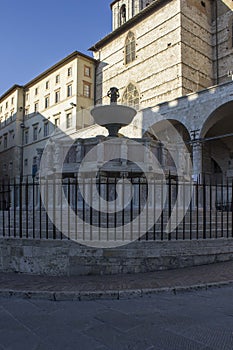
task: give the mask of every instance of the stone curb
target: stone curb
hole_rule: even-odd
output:
[[[223,286],[227,286],[233,284],[233,279],[228,281],[224,281],[208,283],[192,285],[188,286],[181,286],[154,288],[137,289],[115,290],[108,290],[86,291],[75,291],[71,292],[65,291],[30,291],[20,290],[0,289],[0,297],[10,298],[12,297],[26,299],[31,299],[57,301],[83,301],[106,300],[117,300],[137,298],[140,297],[154,295],[161,293],[167,293],[176,294],[189,291],[200,290],[206,290],[210,288],[218,288]]]

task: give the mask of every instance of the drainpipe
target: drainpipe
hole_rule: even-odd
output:
[[[96,97],[97,93],[96,95],[96,89],[97,73],[97,66],[99,65],[100,61],[99,59],[99,62],[96,64],[95,62],[94,69],[94,95],[93,97],[94,101],[94,105],[96,105],[97,100],[96,102],[97,95]]]
[[[24,167],[24,138],[25,122],[25,117],[24,112],[25,110],[24,105],[25,107],[25,103],[23,100],[23,104],[22,111],[23,117],[21,122],[20,125],[20,129],[22,133],[21,138],[21,162],[20,177],[20,181],[21,183],[23,179]]]

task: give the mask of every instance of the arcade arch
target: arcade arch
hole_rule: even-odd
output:
[[[162,120],[156,123],[149,128],[144,135],[144,137],[147,137],[154,141],[159,142],[161,155],[160,156],[160,161],[166,173],[170,173],[171,175],[176,176],[179,174],[188,175],[192,173],[191,165],[192,153],[191,140],[189,132],[183,123],[177,120],[173,119],[165,119],[167,120]]]
[[[219,181],[226,180],[233,180],[233,111],[233,100],[222,105],[215,110],[211,114],[207,119],[202,128],[200,132],[200,136],[202,152],[202,172],[209,177]]]

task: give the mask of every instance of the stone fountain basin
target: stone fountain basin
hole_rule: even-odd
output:
[[[94,119],[97,124],[103,126],[111,124],[118,124],[124,126],[125,126],[131,123],[133,119],[137,112],[134,108],[122,105],[112,104],[110,105],[103,105],[94,107],[90,112]]]

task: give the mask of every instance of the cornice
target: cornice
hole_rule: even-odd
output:
[[[109,34],[94,45],[88,49],[91,51],[96,52],[114,39],[118,36],[124,33],[130,29],[136,24],[140,22],[143,18],[144,19],[153,13],[160,7],[165,4],[172,1],[173,0],[155,0],[155,1],[146,7],[137,14],[122,25]],[[117,0],[110,5],[112,6]]]

